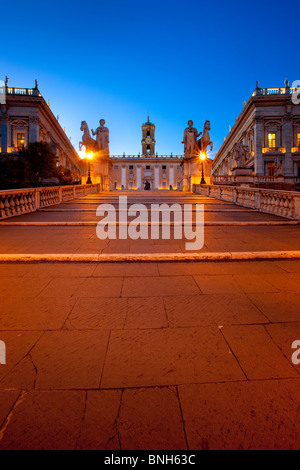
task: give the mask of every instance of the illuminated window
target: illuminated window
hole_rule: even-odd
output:
[[[17,148],[23,148],[25,144],[25,133],[21,132],[18,132],[17,135]]]
[[[297,132],[297,147],[300,147],[300,132]]]
[[[268,147],[271,149],[275,149],[276,147],[276,134],[274,133],[268,133]]]

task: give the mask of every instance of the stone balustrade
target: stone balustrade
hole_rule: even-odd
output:
[[[300,220],[300,192],[278,190],[274,190],[255,188],[245,188],[236,186],[218,185],[205,185],[195,184],[193,187],[193,192],[197,194],[201,194],[205,195],[246,207],[262,212],[268,213],[287,218],[296,220]]]
[[[89,185],[83,185],[63,186],[39,188],[19,189],[8,190],[0,191],[0,220],[36,211],[42,208],[53,205],[87,195],[92,193],[96,193],[100,191],[100,184],[93,184]]]
[[[300,182],[300,177],[296,176],[291,176],[287,177],[281,176],[277,177],[273,176],[255,176],[250,178],[253,183],[278,183],[291,184],[295,184]],[[214,184],[218,185],[219,183],[220,185],[227,184],[232,184],[236,183],[236,177],[234,176],[220,175],[215,175],[214,177],[213,175],[213,180]]]

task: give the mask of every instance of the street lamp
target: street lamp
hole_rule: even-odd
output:
[[[92,184],[91,176],[90,171],[90,161],[93,157],[93,152],[91,152],[86,154],[86,157],[88,161],[88,177],[86,183],[87,184]]]
[[[200,184],[206,184],[206,182],[204,176],[204,162],[206,158],[206,155],[203,153],[201,153],[200,156],[200,158],[202,162],[202,175],[201,179]]]

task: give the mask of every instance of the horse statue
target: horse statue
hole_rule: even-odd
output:
[[[200,150],[200,152],[206,155],[207,153],[207,148],[210,144],[210,148],[211,152],[213,148],[213,143],[210,139],[209,132],[211,128],[210,127],[210,121],[208,120],[206,120],[204,125],[204,129],[201,137],[197,142],[198,147]]]
[[[97,150],[97,144],[95,140],[91,137],[89,129],[87,124],[86,121],[82,121],[81,124],[80,130],[84,132],[83,136],[82,137],[82,142],[79,142],[79,149],[81,150],[83,145],[84,146],[85,146],[87,152],[92,152],[90,151],[96,152]]]

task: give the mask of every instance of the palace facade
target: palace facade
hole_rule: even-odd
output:
[[[156,140],[155,139],[155,125],[149,119],[142,126],[142,152],[137,155],[110,155],[108,164],[106,160],[105,176],[102,158],[97,163],[97,156],[95,162],[91,161],[91,173],[92,181],[98,183],[109,180],[109,190],[142,190],[147,188],[153,190],[165,189],[168,190],[183,190],[183,155],[158,155],[155,151]]]
[[[6,79],[6,83],[2,90],[0,104],[0,153],[4,154],[9,153],[13,153],[17,155],[19,150],[24,147],[27,147],[30,142],[38,142],[36,141],[48,142],[56,154],[57,158],[57,164],[71,170],[74,174],[76,179],[80,179],[83,166],[78,154],[69,139],[51,110],[49,106],[41,95],[36,84],[34,89],[9,87]]]
[[[264,183],[277,183],[294,184],[300,181],[300,104],[297,104],[297,94],[300,93],[300,88],[290,87],[287,80],[284,88],[260,88],[257,82],[257,87],[247,103],[244,103],[244,108],[215,157],[212,166],[213,179],[215,183],[225,183],[234,184],[240,182],[245,182],[257,184]]]

